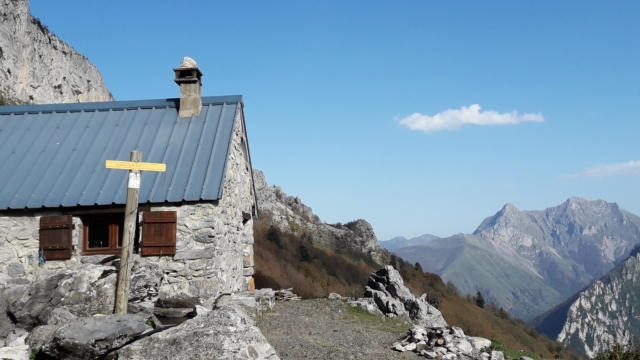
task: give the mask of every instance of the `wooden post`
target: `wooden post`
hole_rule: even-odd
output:
[[[128,299],[130,284],[130,276],[132,265],[132,257],[134,240],[136,229],[139,191],[141,178],[141,170],[129,170],[124,224],[122,248],[117,286],[115,310],[116,314],[127,314]],[[140,162],[142,159],[142,151],[133,150],[130,157],[131,162]]]

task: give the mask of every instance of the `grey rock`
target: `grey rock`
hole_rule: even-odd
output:
[[[417,347],[416,343],[409,343],[403,347],[407,351],[412,351],[416,350]]]
[[[162,279],[163,273],[158,264],[151,262],[144,262],[140,263],[136,263],[132,268],[130,284],[129,302],[155,301],[158,297],[158,290]]]
[[[491,341],[487,339],[480,337],[467,337],[467,339],[471,344],[476,351],[481,351],[485,349],[488,349],[491,345]]]
[[[60,326],[66,324],[77,317],[68,310],[64,308],[56,308],[51,311],[47,320],[47,325],[58,325]]]
[[[86,264],[93,264],[95,265],[100,264],[104,264],[105,261],[114,257],[113,255],[93,255],[89,256],[82,256],[81,259],[81,263]]]
[[[7,274],[12,277],[16,277],[23,276],[25,273],[25,269],[23,264],[18,262],[12,262],[14,263],[9,263],[7,266]]]
[[[114,268],[97,265],[83,264],[72,270],[62,270],[43,273],[41,277],[26,285],[15,286],[5,290],[2,296],[4,300],[6,312],[15,319],[17,325],[28,330],[39,325],[46,324],[52,311],[57,308],[63,307],[76,316],[86,316],[99,313],[112,313],[114,305],[116,274]]]
[[[470,355],[473,351],[474,349],[470,342],[465,339],[457,339],[454,343],[457,350],[456,352],[461,353],[465,355]]]
[[[330,293],[328,296],[329,299],[334,300],[341,300],[342,298],[342,296],[336,293]]]
[[[27,345],[21,345],[19,346],[12,346],[4,347],[0,348],[0,359],[7,360],[28,360],[30,357],[30,353],[29,349]]]
[[[465,335],[463,331],[460,327],[452,326],[451,329],[451,333],[456,337],[461,337],[461,338],[465,337]]]
[[[564,315],[566,319],[562,325],[557,338],[559,342],[592,359],[599,353],[607,350],[614,343],[625,344],[633,343],[640,332],[640,271],[640,246],[632,255],[600,279],[595,281],[577,294],[564,310],[564,314],[552,312],[556,317]]]
[[[199,249],[185,250],[176,252],[175,257],[174,255],[174,260],[186,260],[205,259],[209,259],[214,257],[215,253],[215,249],[211,248],[204,249]]]
[[[233,305],[224,305],[216,309],[203,314],[198,314],[195,318],[188,320],[177,326],[141,339],[123,347],[117,351],[119,358],[132,360],[153,359],[253,359],[265,359],[274,360],[279,358],[273,349],[255,325],[252,319],[237,306]]]
[[[480,355],[480,359],[483,360],[490,360],[491,356],[487,353],[486,352],[482,352]]]
[[[438,357],[438,353],[434,352],[436,351],[426,350],[422,350],[420,353],[421,355],[430,359],[434,359]]]
[[[77,318],[51,332],[51,326],[47,325],[37,338],[27,340],[31,349],[38,354],[67,359],[94,359],[105,355],[113,349],[120,347],[139,336],[144,332],[152,329],[145,324],[146,318],[137,315],[127,314],[125,315],[111,315]],[[49,334],[49,337],[42,338],[42,334]]]
[[[371,314],[376,315],[385,315],[379,310],[378,306],[375,301],[371,298],[362,298],[360,299],[354,300],[350,300],[348,301],[350,305],[355,307],[359,307],[364,310]]]
[[[23,102],[46,103],[55,103],[97,101],[110,101],[114,99],[107,89],[99,72],[86,58],[49,31],[40,21],[31,16],[28,1],[0,0],[0,16],[2,20],[0,32],[0,48],[2,52],[0,59],[0,94],[7,98]]]
[[[415,324],[429,328],[440,327],[446,327],[447,324],[439,310],[429,304],[426,300],[426,294],[417,299],[404,284],[403,280],[399,272],[392,267],[388,265],[372,274],[365,289],[365,297],[373,300],[381,312],[388,316],[392,316],[407,315],[411,320]]]
[[[502,351],[492,351],[490,356],[490,360],[505,360],[504,355]]]
[[[535,360],[531,358],[526,356],[522,356],[518,358],[520,359],[518,360]]]

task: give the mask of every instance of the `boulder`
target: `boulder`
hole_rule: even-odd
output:
[[[386,315],[391,317],[403,315],[407,315],[414,324],[430,328],[443,327],[448,326],[441,313],[441,312],[427,302],[425,293],[417,299],[404,284],[403,280],[399,272],[391,266],[389,265],[375,272],[371,275],[365,288],[365,298],[372,299],[380,311]]]
[[[163,272],[157,263],[153,262],[143,262],[141,263],[136,263],[132,268],[130,285],[129,302],[140,302],[149,301],[153,302],[157,300],[158,296],[158,290],[163,276]]]
[[[467,339],[471,344],[475,350],[479,351],[483,351],[484,349],[488,349],[491,345],[491,340],[486,339],[481,337],[467,337]]]
[[[34,329],[33,333],[27,338],[28,345],[36,354],[63,359],[93,359],[101,357],[109,353],[112,349],[116,349],[133,340],[152,328],[145,324],[145,318],[139,315],[127,314],[125,315],[111,315],[76,318],[61,326],[56,327],[48,325]]]
[[[504,355],[502,351],[491,351],[490,358],[490,360],[505,360]]]
[[[236,305],[222,305],[222,306],[207,312],[198,312],[197,316],[165,331],[158,332],[129,344],[116,351],[119,358],[132,360],[153,359],[235,359],[263,359],[274,360],[279,359],[274,350],[255,325],[253,320]]]
[[[26,360],[30,359],[30,352],[28,346],[24,345],[19,346],[14,346],[4,347],[0,348],[0,359],[5,360]]]
[[[384,315],[379,309],[377,305],[373,299],[371,298],[359,298],[361,299],[353,300],[349,300],[348,302],[350,305],[355,307],[359,307],[364,310],[371,314],[376,315]]]
[[[15,325],[29,330],[37,326],[45,324],[49,321],[52,311],[57,308],[64,308],[74,315],[79,316],[88,316],[98,313],[111,313],[114,307],[116,278],[116,271],[114,267],[89,264],[82,264],[72,269],[66,269],[42,273],[31,282],[27,284],[14,286],[5,290],[2,295],[5,312]]]

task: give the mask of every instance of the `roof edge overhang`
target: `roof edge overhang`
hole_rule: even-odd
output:
[[[167,99],[133,100],[106,102],[69,103],[55,104],[29,105],[22,105],[0,106],[0,115],[32,113],[74,112],[87,111],[100,111],[163,107],[176,108],[179,106],[180,98],[169,98]],[[229,103],[243,103],[243,99],[242,95],[229,95],[227,96],[212,96],[202,97],[202,105],[213,105]]]

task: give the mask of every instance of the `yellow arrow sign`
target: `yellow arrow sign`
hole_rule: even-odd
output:
[[[106,160],[106,168],[112,169],[135,170],[147,171],[151,171],[166,172],[166,164],[158,163],[134,162],[128,161],[124,161]]]

